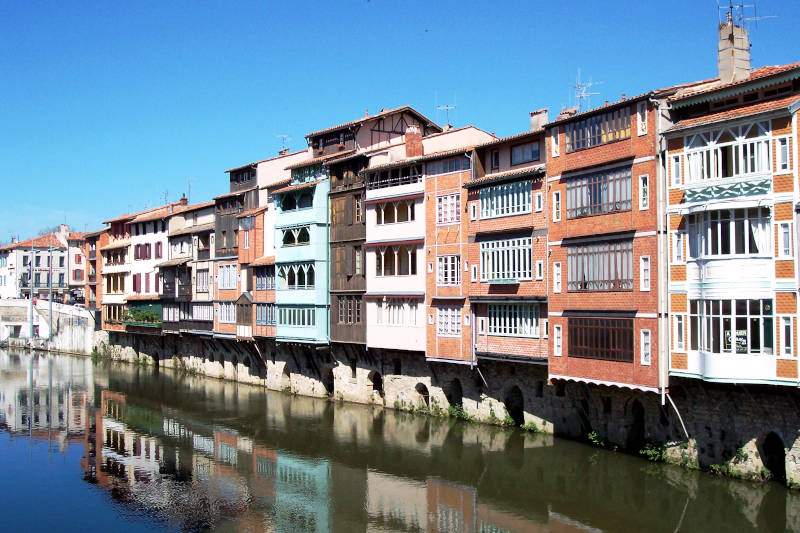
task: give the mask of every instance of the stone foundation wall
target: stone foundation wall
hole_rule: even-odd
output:
[[[427,361],[421,352],[368,350],[361,346],[336,344],[322,349],[300,344],[276,344],[272,341],[242,342],[205,337],[153,336],[103,332],[96,335],[100,353],[117,360],[159,366],[298,394],[438,414],[450,414],[489,423],[523,425],[529,429],[590,442],[600,446],[637,453],[646,449],[650,458],[666,460],[692,468],[710,469],[721,474],[754,479],[769,477],[766,467],[777,473],[782,465],[788,484],[800,485],[800,390],[786,388],[705,383],[699,380],[672,378],[669,399],[653,393],[572,382],[547,383],[547,366],[482,360],[475,366]]]

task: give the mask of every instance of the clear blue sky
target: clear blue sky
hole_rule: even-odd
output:
[[[217,1],[55,2],[0,0],[0,200],[0,242],[15,234],[25,238],[42,228],[66,221],[76,230],[99,229],[103,219],[163,202],[164,190],[175,201],[192,178],[191,202],[205,201],[227,190],[225,169],[274,155],[281,145],[280,134],[288,134],[291,149],[305,148],[304,134],[386,108],[409,104],[441,124],[446,120],[435,104],[457,104],[450,122],[457,126],[471,124],[502,136],[526,130],[530,110],[548,106],[552,116],[571,101],[571,88],[580,67],[583,78],[604,82],[594,87],[593,105],[676,83],[716,76],[717,3],[713,0],[633,1],[487,1],[475,3],[450,1],[228,2]],[[793,0],[759,0],[759,14],[779,15],[759,22],[751,32],[753,66],[800,61],[800,44],[796,25],[800,17],[800,2]]]

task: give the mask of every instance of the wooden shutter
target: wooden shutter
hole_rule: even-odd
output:
[[[150,273],[146,273],[145,276],[145,293],[149,293],[150,291]]]
[[[345,246],[340,249],[345,255],[345,268],[347,276],[352,276],[354,273],[354,249],[349,246]]]
[[[134,287],[133,288],[135,293],[139,293],[140,291],[140,274],[135,274],[133,279],[133,283]]]
[[[344,219],[346,225],[353,225],[353,219],[354,215],[353,204],[354,201],[352,196],[343,198],[345,208]]]

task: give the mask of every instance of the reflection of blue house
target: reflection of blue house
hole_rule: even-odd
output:
[[[276,500],[276,531],[281,532],[297,531],[324,532],[330,531],[331,496],[330,491],[330,470],[328,462],[302,459],[279,452],[275,478]]]
[[[329,341],[328,322],[329,297],[328,288],[328,202],[329,182],[327,174],[319,159],[293,165],[291,182],[270,190],[277,210],[275,226],[276,296],[276,338],[280,341],[292,341],[325,344]]]

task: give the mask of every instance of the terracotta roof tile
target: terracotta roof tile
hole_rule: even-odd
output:
[[[677,131],[713,123],[726,121],[742,117],[750,116],[788,108],[793,103],[800,101],[800,94],[794,94],[789,96],[748,105],[704,115],[679,121],[668,130],[669,133]]]
[[[382,111],[374,115],[369,115],[347,122],[334,126],[312,132],[306,135],[306,139],[316,136],[331,132],[351,126],[358,125],[370,120],[401,112],[409,112],[415,115],[430,126],[432,126],[441,132],[441,128],[435,123],[408,105]]]
[[[329,154],[320,156],[302,161],[285,167],[285,170],[289,170],[315,164],[324,162],[331,159],[338,158],[351,154],[356,151],[352,149],[350,150],[346,150],[333,154]]]
[[[457,154],[466,153],[471,151],[477,146],[472,145],[468,146],[436,152],[430,154],[407,158],[401,160],[389,162],[378,165],[367,167],[359,172],[363,174],[377,170],[382,170],[433,160],[448,157]]]
[[[308,182],[299,184],[291,185],[271,191],[273,195],[285,193],[290,191],[297,190],[314,186],[324,180],[315,180]]]
[[[242,218],[259,214],[267,210],[269,206],[261,206],[252,208],[241,213],[235,218]]]
[[[266,266],[275,264],[275,256],[266,256],[259,258],[249,264],[251,267]]]
[[[713,84],[693,90],[688,90],[679,92],[669,99],[672,101],[688,98],[702,94],[728,88],[735,86],[740,85],[786,72],[796,69],[800,69],[800,62],[797,62],[783,65],[763,66],[752,70],[749,77],[745,79],[723,84],[719,83],[719,78],[714,78],[706,81]]]
[[[543,164],[523,168],[504,171],[486,175],[480,178],[468,181],[463,185],[467,188],[475,187],[502,181],[538,174],[544,175],[546,166]]]
[[[0,250],[6,250],[31,248],[32,245],[35,248],[45,248],[51,246],[58,248],[65,248],[58,239],[58,234],[54,233],[51,233],[4,246]]]
[[[256,186],[252,187],[253,188],[237,191],[231,192],[220,195],[214,197],[214,200],[222,199],[230,197],[238,196],[250,191],[255,190],[259,187]]]
[[[235,171],[247,168],[251,168],[265,162],[269,161],[276,160],[286,157],[292,156],[307,151],[305,150],[299,150],[299,151],[283,154],[270,158],[263,159],[261,160],[246,164],[226,170],[225,173],[229,173]]]

